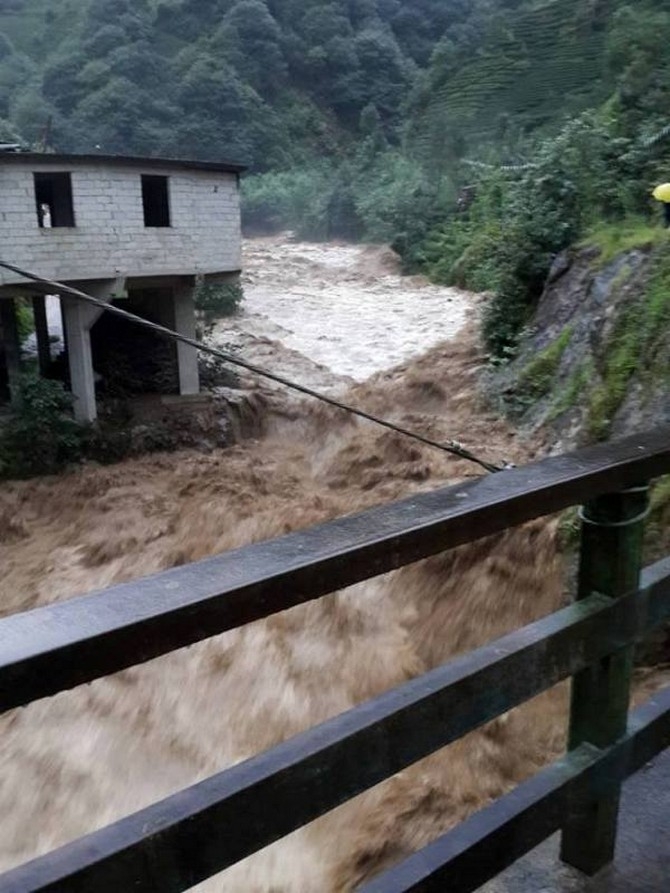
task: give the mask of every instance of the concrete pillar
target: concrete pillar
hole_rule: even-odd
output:
[[[175,285],[173,292],[175,331],[194,339],[196,334],[196,327],[194,294],[195,288],[192,283]],[[198,363],[198,353],[196,349],[178,341],[177,350],[180,394],[198,394],[200,390]]]
[[[34,321],[38,355],[39,368],[41,375],[46,375],[49,369],[51,360],[49,334],[48,327],[45,300],[45,295],[35,295],[32,300]]]
[[[67,345],[71,387],[74,398],[74,415],[78,421],[93,422],[97,417],[95,386],[90,337],[90,328],[100,312],[97,308],[86,305],[72,297],[63,297],[62,300],[64,327],[67,334]]]
[[[74,398],[74,414],[77,421],[92,422],[97,418],[97,409],[95,393],[95,381],[90,336],[90,329],[105,310],[76,298],[63,295],[61,299],[68,356],[71,387]],[[106,280],[79,284],[80,290],[107,302],[125,291],[125,283],[121,280]]]
[[[0,302],[0,322],[2,326],[3,342],[8,380],[10,387],[17,382],[21,371],[21,359],[19,335],[14,300],[2,298]]]

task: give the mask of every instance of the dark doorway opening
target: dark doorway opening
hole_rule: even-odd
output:
[[[159,336],[154,332],[108,312],[104,312],[91,329],[91,343],[95,370],[101,377],[99,390],[107,397],[122,399],[142,394],[179,394],[179,379],[176,345]],[[174,315],[172,289],[145,289],[132,291],[127,299],[111,302],[151,321],[174,329]]]
[[[40,228],[63,227],[75,227],[75,222],[73,204],[71,178],[70,173],[34,173],[36,206],[38,221]]]
[[[142,175],[142,194],[144,214],[144,222],[146,227],[171,227],[168,186],[168,176]]]

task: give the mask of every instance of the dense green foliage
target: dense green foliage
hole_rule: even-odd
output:
[[[556,120],[557,114],[569,114],[583,110],[607,97],[610,84],[605,62],[606,23],[615,3],[578,0],[532,3],[519,0],[502,0],[472,17],[467,37],[459,39],[450,28],[436,47],[432,64],[419,82],[412,100],[413,122],[412,144],[430,157],[434,155],[437,143],[443,149],[445,134],[456,154],[476,150],[483,140],[513,150],[529,129]]]
[[[32,309],[28,299],[20,298],[15,301],[15,311],[19,338],[22,344],[28,336],[34,331],[34,321]]]
[[[594,95],[591,84],[604,65],[603,30],[611,0],[425,0],[165,0],[4,0],[0,12],[0,118],[8,139],[20,132],[33,144],[42,140],[48,119],[53,120],[47,141],[61,149],[188,155],[194,157],[238,157],[260,170],[290,170],[317,159],[341,160],[353,146],[373,135],[378,150],[405,142],[435,168],[457,156],[471,137],[506,135],[555,117],[558,87],[562,109],[584,108],[593,96],[608,93],[601,79]]]
[[[82,443],[82,429],[73,419],[70,411],[72,399],[59,382],[42,379],[34,375],[23,375],[13,393],[14,402],[8,419],[4,420],[0,432],[0,478],[19,478],[59,471],[67,464],[80,459]]]
[[[652,186],[668,177],[667,111],[670,86],[670,49],[661,38],[670,26],[670,1],[652,0],[631,6],[622,2],[581,3],[568,0],[560,5],[547,3],[520,11],[517,24],[498,38],[498,49],[515,46],[502,67],[499,57],[488,73],[497,72],[506,84],[486,80],[482,58],[445,81],[443,93],[435,81],[428,118],[438,120],[444,103],[443,129],[449,123],[463,144],[472,134],[488,142],[493,167],[453,165],[459,182],[476,186],[476,200],[464,214],[449,213],[404,253],[407,266],[423,268],[439,280],[493,292],[485,317],[484,336],[494,356],[503,357],[513,354],[517,338],[527,322],[556,255],[598,224],[608,233],[610,252],[624,245],[631,215],[657,242],[662,235],[657,222],[660,211],[650,197]],[[583,103],[595,105],[562,123],[560,115],[550,114],[546,106],[552,95],[547,79],[562,91],[561,112],[577,112]],[[481,76],[453,102],[449,100],[465,71],[474,72],[479,65]],[[491,110],[495,101],[515,125],[495,128],[492,124]],[[500,162],[520,156],[530,164],[499,167]],[[591,82],[583,65],[600,66],[598,78]],[[415,128],[414,143],[422,144],[421,118]],[[521,33],[533,20],[535,24],[520,44]],[[544,98],[539,105],[532,98],[538,89]],[[557,35],[553,49],[547,33]],[[522,92],[518,71],[527,83]],[[516,77],[512,92],[507,79]],[[583,74],[582,91],[576,84]]]
[[[661,154],[667,151],[662,145],[642,151],[637,140],[622,135],[620,117],[598,113],[585,113],[564,126],[555,136],[543,138],[534,148],[532,167],[519,171],[486,170],[477,177],[477,198],[467,213],[450,215],[408,255],[408,262],[427,267],[436,279],[478,290],[491,290],[495,295],[485,315],[484,334],[494,354],[501,355],[511,348],[540,294],[554,258],[599,220],[622,220],[634,213],[650,213],[653,209],[648,194],[656,176],[661,176],[657,163]]]
[[[128,403],[122,399],[107,399],[101,407],[101,415],[95,424],[82,424],[75,421],[72,414],[72,397],[61,382],[42,378],[35,373],[26,372],[21,377],[13,392],[13,401],[0,425],[0,479],[19,479],[59,472],[82,461],[89,460],[105,464],[145,452],[174,449],[177,442],[174,432],[162,420],[155,420],[140,426],[134,425]]]
[[[408,270],[423,270],[436,279],[494,293],[485,318],[485,339],[494,357],[512,353],[557,253],[598,223],[642,217],[649,226],[656,210],[647,196],[655,182],[668,176],[670,136],[649,139],[667,126],[670,103],[670,0],[469,0],[60,0],[4,0],[0,10],[0,137],[68,150],[237,158],[250,164],[252,175],[245,180],[244,222],[252,233],[291,228],[304,237],[388,240],[399,251]],[[464,186],[473,187],[474,203],[458,213],[457,197]]]
[[[400,122],[400,107],[413,81],[418,64],[425,63],[450,18],[450,6],[464,6],[455,0],[415,0],[410,11],[398,0],[130,0],[5,0],[0,11],[0,114],[10,132],[20,131],[29,141],[38,141],[50,115],[53,120],[50,142],[62,149],[90,150],[98,146],[107,151],[241,158],[258,169],[289,168],[305,158],[337,155],[357,131],[363,110],[372,107],[390,134]]]
[[[0,9],[0,139],[20,139],[32,145],[66,150],[239,159],[268,176],[249,182],[245,217],[251,229],[292,226],[306,235],[390,238],[425,180],[401,149],[408,96],[447,26],[459,27],[472,16],[471,7],[492,8],[495,0],[414,0],[411,6],[399,0],[64,0],[56,5],[44,0],[5,0]]]
[[[195,292],[195,307],[205,334],[210,333],[218,320],[223,317],[233,315],[239,308],[243,300],[243,289],[239,283],[215,283],[201,281],[198,285]]]

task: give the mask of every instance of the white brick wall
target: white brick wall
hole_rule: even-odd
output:
[[[239,269],[241,264],[240,207],[235,173],[160,168],[151,164],[145,169],[107,163],[98,165],[88,162],[64,165],[39,161],[3,164],[0,158],[0,259],[53,279],[66,280],[109,278],[119,276],[161,276],[221,272]],[[40,229],[37,218],[33,174],[40,171],[69,171],[71,175],[75,221],[75,228]],[[142,173],[169,176],[171,226],[167,228],[148,228],[144,226],[141,186]],[[0,285],[26,281],[6,271],[0,270]]]

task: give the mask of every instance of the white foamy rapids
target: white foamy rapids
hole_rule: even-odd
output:
[[[244,344],[243,356],[249,351],[249,337],[280,342],[283,347],[299,353],[335,374],[356,381],[363,381],[376,372],[392,367],[457,334],[463,326],[474,300],[473,296],[460,290],[433,285],[421,277],[401,276],[397,257],[388,249],[372,246],[293,243],[284,239],[263,239],[245,243],[244,309],[240,317],[222,322],[217,329],[216,341]],[[295,366],[296,381],[306,384],[304,367]]]

